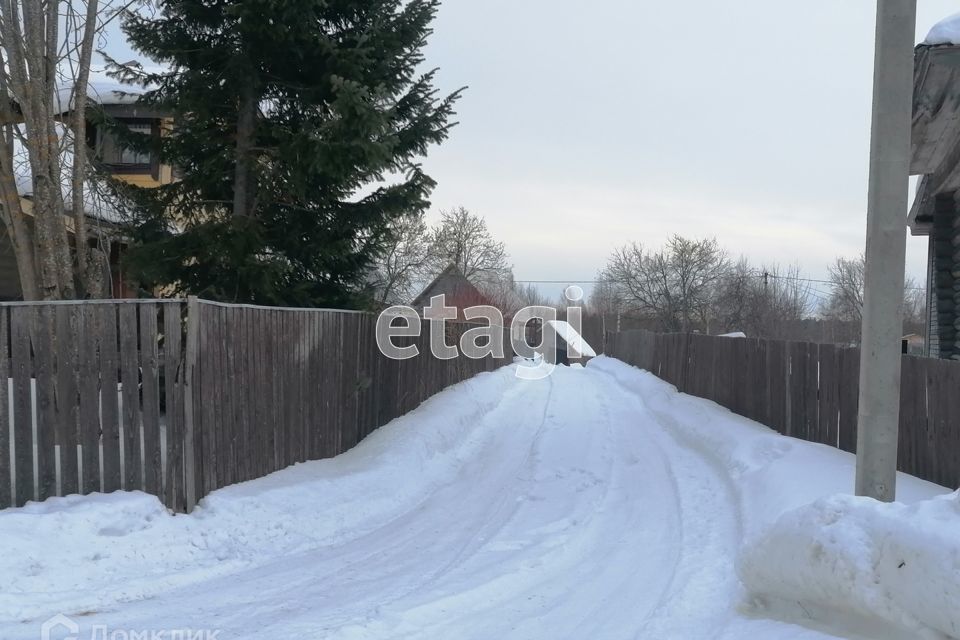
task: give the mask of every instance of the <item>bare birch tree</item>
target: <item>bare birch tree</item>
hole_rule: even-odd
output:
[[[858,323],[862,321],[862,311],[864,296],[865,257],[861,255],[853,259],[839,258],[829,269],[829,278],[831,282],[831,291],[824,310],[824,315],[829,318],[851,321]],[[915,279],[907,275],[905,279],[902,311],[905,330],[922,330],[926,309],[925,289],[918,285]]]
[[[472,213],[463,207],[443,212],[441,221],[432,231],[429,241],[429,251],[430,269],[435,275],[452,263],[472,282],[477,286],[495,286],[509,274],[510,268],[504,243],[495,240],[490,233],[483,217]]]
[[[714,239],[693,240],[676,235],[669,239],[665,247],[660,251],[648,252],[638,243],[631,243],[614,251],[601,278],[617,288],[619,297],[627,309],[656,319],[664,331],[709,330],[713,315],[713,305],[719,284],[729,265],[727,254]]]
[[[383,304],[405,304],[410,302],[416,294],[415,287],[424,279],[428,257],[427,244],[428,230],[422,214],[407,216],[399,219],[391,225],[392,238],[378,262],[373,273],[373,281],[377,301]]]
[[[783,333],[784,329],[795,325],[810,313],[810,284],[800,274],[798,267],[782,268],[776,265],[753,268],[745,258],[741,259],[731,267],[721,281],[716,299],[715,313],[724,331],[742,331],[752,337],[780,338],[792,337]]]
[[[862,317],[864,285],[865,260],[862,253],[859,257],[851,259],[837,258],[836,262],[829,267],[829,277],[831,284],[831,292],[824,312],[825,316],[841,320],[860,322]]]

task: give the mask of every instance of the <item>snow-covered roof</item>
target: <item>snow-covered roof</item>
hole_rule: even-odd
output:
[[[551,320],[546,323],[551,327],[558,336],[565,341],[571,350],[584,357],[594,357],[597,355],[593,348],[589,345],[575,328],[571,326],[568,322],[560,320]]]
[[[924,40],[923,44],[930,45],[956,45],[960,44],[960,12],[948,17],[934,25]]]
[[[126,85],[108,76],[102,71],[91,71],[87,87],[87,97],[90,102],[101,105],[120,105],[135,104],[144,91],[140,88],[132,85]],[[55,97],[55,113],[63,113],[70,111],[73,107],[73,83],[66,83],[58,87]]]

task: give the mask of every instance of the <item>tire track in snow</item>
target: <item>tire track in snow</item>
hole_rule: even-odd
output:
[[[326,640],[458,639],[691,640],[734,636],[725,628],[733,603],[728,602],[738,535],[737,506],[722,474],[671,428],[670,418],[651,409],[643,390],[631,389],[603,370],[559,368],[547,381],[513,380],[499,399],[447,454],[459,465],[443,481],[409,493],[413,498],[387,520],[379,510],[356,522],[356,534],[318,542],[315,548],[139,602],[118,604],[114,611],[94,614],[87,621],[119,629],[160,628],[219,628],[221,640],[319,638]],[[496,380],[488,378],[467,389],[482,395]],[[363,492],[339,494],[362,502]],[[407,446],[428,446],[414,438]]]
[[[422,594],[416,606],[406,609],[407,623],[388,631],[385,627],[357,637],[440,637],[451,634],[467,638],[511,637],[530,638],[632,637],[632,626],[623,624],[623,611],[636,612],[645,599],[655,605],[674,562],[669,545],[670,529],[649,525],[676,521],[673,495],[652,504],[651,497],[660,492],[658,478],[660,452],[637,434],[628,442],[621,439],[623,425],[612,419],[604,395],[587,371],[562,369],[555,376],[564,386],[556,393],[553,414],[563,416],[542,432],[535,445],[541,457],[525,488],[531,511],[517,514],[503,540],[490,540],[494,553],[498,543],[510,547],[512,537],[525,542],[519,547],[523,561],[517,568],[506,559],[487,573],[467,563],[459,569],[464,583],[445,584],[438,594]],[[591,500],[567,504],[555,494],[553,509],[537,505],[537,494],[555,473],[562,480],[576,477],[584,465],[589,465],[594,491]],[[597,632],[606,620],[615,620],[609,635]],[[559,525],[552,544],[549,534],[551,525]],[[587,409],[577,413],[569,402]],[[599,409],[601,421],[591,414]]]
[[[325,638],[358,621],[375,624],[398,601],[425,590],[468,556],[474,539],[484,535],[484,528],[509,517],[509,489],[516,484],[517,471],[528,457],[549,407],[551,380],[525,386],[513,384],[496,407],[481,417],[480,426],[470,431],[469,437],[483,442],[472,447],[455,478],[433,490],[402,513],[362,535],[275,562],[267,567],[254,567],[198,586],[160,595],[167,609],[178,610],[195,629],[215,617],[226,638],[262,637],[258,634],[247,635],[252,615],[273,616],[280,611],[286,622],[273,621],[274,626],[285,627],[299,617],[311,617],[311,627],[322,626]],[[103,617],[110,620],[147,620],[156,604],[131,603]],[[238,616],[237,584],[256,583]],[[302,610],[287,603],[295,599],[312,601],[324,612],[319,615],[316,608]],[[301,637],[297,634],[285,635],[277,627],[277,637]],[[539,425],[532,435],[531,425]],[[496,501],[483,500],[495,496]]]
[[[656,442],[665,459],[667,475],[677,494],[679,519],[677,528],[679,559],[669,585],[664,591],[656,607],[643,622],[635,637],[652,638],[717,638],[722,637],[732,604],[710,594],[724,594],[736,589],[738,582],[733,564],[740,536],[740,527],[737,501],[727,478],[715,468],[715,463],[692,448],[682,438],[671,417],[651,409],[641,394],[625,386],[613,376],[596,369],[591,370],[606,381],[608,388],[616,389],[621,408],[634,413],[644,425],[646,433]],[[705,602],[714,605],[704,610]]]

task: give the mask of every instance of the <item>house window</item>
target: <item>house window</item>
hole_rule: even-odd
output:
[[[115,173],[150,173],[152,166],[151,153],[137,151],[124,146],[108,131],[98,126],[97,131],[97,151],[102,163]],[[137,134],[154,135],[156,124],[153,120],[120,120],[121,123],[126,125],[132,133]]]

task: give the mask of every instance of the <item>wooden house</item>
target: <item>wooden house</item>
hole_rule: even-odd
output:
[[[495,306],[488,296],[482,293],[462,272],[456,265],[450,264],[426,286],[410,305],[421,314],[424,308],[430,305],[431,298],[444,294],[446,306],[458,308],[458,319],[463,319],[463,310],[470,307],[483,305]]]
[[[119,144],[106,128],[97,124],[100,115],[125,124],[133,130],[156,136],[164,135],[172,126],[172,120],[167,114],[137,104],[137,89],[103,77],[92,76],[87,89],[88,111],[87,141],[93,155],[102,167],[114,177],[139,186],[151,187],[170,183],[175,179],[173,167],[161,163],[151,154],[138,153]],[[125,244],[118,228],[119,216],[107,202],[92,195],[89,188],[85,197],[89,234],[85,241],[95,247],[104,238],[109,239],[109,268],[110,298],[136,297],[136,291],[124,277],[121,259]],[[0,300],[18,300],[22,298],[18,269],[7,233],[0,227]],[[31,216],[33,188],[29,167],[21,156],[17,173],[17,187],[24,213]],[[57,126],[62,132],[72,108],[70,101],[73,87],[68,86],[61,89],[55,97],[58,112],[64,123]],[[70,200],[65,191],[66,227],[73,243],[73,212],[69,210]],[[72,161],[71,153],[63,153],[61,165],[68,169]],[[64,172],[65,183],[69,183],[69,171]]]
[[[911,159],[910,164],[911,174],[920,176],[916,196],[908,218],[908,224],[912,235],[929,237],[927,275],[927,340],[923,352],[932,357],[960,359],[960,223],[960,99],[960,45],[923,45],[916,47]]]

